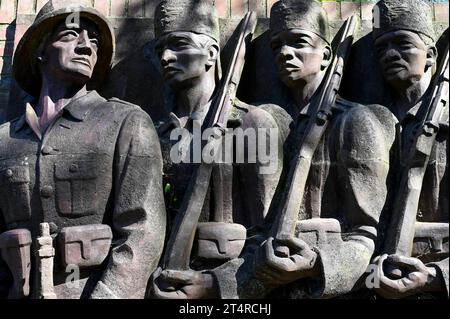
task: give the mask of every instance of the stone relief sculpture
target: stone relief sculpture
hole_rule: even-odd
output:
[[[278,296],[295,297],[332,297],[350,292],[364,274],[374,250],[378,222],[387,194],[386,184],[389,167],[389,150],[394,141],[395,123],[394,117],[386,108],[379,106],[364,106],[339,99],[332,108],[331,122],[320,141],[316,152],[308,154],[299,153],[304,134],[308,134],[310,124],[316,121],[325,89],[321,85],[334,58],[330,43],[327,17],[319,3],[312,1],[279,1],[272,8],[270,29],[272,46],[281,79],[291,90],[294,100],[290,113],[293,118],[290,134],[285,144],[285,162],[283,174],[263,230],[254,240],[248,240],[247,251],[240,257],[210,271],[216,284],[215,296],[236,298],[267,297],[272,292]],[[286,238],[273,238],[270,229],[282,213],[285,203],[295,208],[296,233]],[[291,173],[298,158],[303,158],[312,157],[311,170],[300,172],[308,175],[303,198],[285,196],[300,190],[294,188],[300,184]],[[210,284],[211,275],[203,273],[191,285],[190,289],[183,287],[179,290],[190,291],[198,298],[206,286],[199,278]],[[202,293],[211,295],[211,290]]]
[[[430,4],[423,0],[381,0],[374,6],[372,39],[375,53],[388,92],[376,92],[378,104],[352,102],[346,94],[352,87],[348,73],[352,71],[350,54],[360,31],[358,18],[352,15],[334,33],[321,3],[314,0],[280,0],[272,5],[266,40],[270,45],[279,81],[288,94],[289,103],[251,105],[240,100],[239,88],[249,89],[249,66],[260,52],[254,49],[258,19],[253,11],[246,14],[228,40],[226,61],[221,61],[221,30],[214,0],[161,0],[154,13],[154,52],[165,84],[169,90],[165,99],[167,112],[156,125],[140,107],[115,98],[106,99],[98,94],[112,65],[116,41],[110,23],[85,0],[51,0],[44,6],[20,42],[14,55],[14,75],[18,84],[34,98],[22,116],[0,126],[0,297],[17,299],[116,298],[194,299],[209,298],[285,298],[306,299],[353,298],[448,298],[448,221],[449,199],[448,176],[448,47],[438,51]],[[394,98],[391,104],[379,102],[381,94]],[[448,43],[448,30],[440,38]]]
[[[110,66],[115,46],[113,33],[106,19],[98,12],[90,7],[90,1],[49,1],[41,10],[21,41],[15,53],[14,74],[23,89],[35,98],[22,116],[0,127],[0,199],[1,287],[2,295],[14,298],[144,298],[148,278],[156,267],[163,249],[166,219],[161,181],[162,175],[162,159],[157,134],[150,118],[137,106],[118,100],[104,100],[94,89],[100,85]]]
[[[395,172],[395,183],[399,187],[393,195],[386,223],[387,233],[384,240],[382,254],[374,260],[379,268],[381,286],[374,291],[387,298],[399,298],[421,293],[445,292],[448,299],[448,200],[449,196],[448,181],[448,46],[439,66],[437,62],[438,53],[435,45],[436,37],[432,23],[432,14],[430,6],[426,2],[415,0],[402,1],[390,0],[381,0],[376,7],[379,17],[373,32],[377,54],[384,78],[392,90],[395,101],[389,108],[397,118],[401,129],[395,154],[398,158],[390,168]]]

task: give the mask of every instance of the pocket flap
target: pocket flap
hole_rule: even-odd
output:
[[[0,171],[0,185],[10,183],[28,183],[30,182],[30,178],[29,167],[27,166],[14,166]]]
[[[82,180],[95,179],[98,175],[98,162],[93,160],[79,161],[64,161],[55,163],[55,175],[56,179],[63,180]]]

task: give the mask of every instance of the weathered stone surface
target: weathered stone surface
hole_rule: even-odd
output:
[[[0,169],[0,298],[93,298],[110,299],[121,298],[345,298],[448,298],[448,215],[449,207],[448,168],[448,65],[443,64],[448,53],[448,3],[419,0],[343,1],[285,0],[102,0],[0,1],[0,124]],[[85,4],[77,29],[64,23],[68,3]],[[217,154],[232,155],[228,160],[207,162],[214,147],[222,147]],[[228,132],[247,131],[249,136],[233,135],[230,144],[225,143]],[[66,281],[71,270],[76,274],[76,288]],[[201,133],[212,128],[210,138],[201,140]],[[199,131],[199,155],[195,140]],[[186,152],[192,157],[178,161]],[[270,174],[262,171],[272,165]]]

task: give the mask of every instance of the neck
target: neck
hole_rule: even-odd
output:
[[[202,77],[195,80],[190,83],[190,85],[177,90],[175,94],[176,96],[176,105],[173,111],[178,117],[188,116],[195,112],[208,103],[211,99],[214,93],[216,86],[214,76],[214,71],[210,71]]]
[[[431,82],[432,78],[431,71],[428,71],[420,80],[407,83],[400,86],[395,87],[394,93],[395,97],[395,106],[393,111],[398,119],[402,120],[408,111],[413,107],[420,101],[427,90]]]
[[[44,130],[47,128],[59,112],[68,104],[73,100],[86,94],[87,94],[86,85],[75,85],[72,83],[69,85],[63,81],[48,81],[44,75],[40,95],[36,109],[37,116],[39,117],[39,123]]]
[[[295,87],[291,89],[291,91],[295,100],[297,108],[297,112],[299,113],[310,103],[311,99],[318,89],[321,84],[323,79],[325,75],[325,70],[317,74],[315,74],[313,78],[309,79],[303,79],[297,83]]]

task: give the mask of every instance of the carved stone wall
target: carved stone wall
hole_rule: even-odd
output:
[[[118,97],[140,105],[156,120],[160,119],[163,109],[165,89],[159,76],[158,68],[152,48],[153,30],[153,11],[159,0],[92,0],[94,6],[109,18],[115,29],[117,40],[117,50],[112,72],[102,91],[103,95]],[[238,96],[247,102],[255,103],[270,102],[283,104],[283,87],[279,83],[272,67],[273,63],[265,32],[268,27],[268,18],[271,6],[276,0],[215,0],[221,20],[222,35],[221,44],[225,47],[222,54],[222,62],[226,65],[228,53],[226,43],[231,33],[241,17],[249,10],[257,11],[259,18],[258,31],[259,37],[255,40],[253,56],[245,73],[245,96]],[[14,50],[25,31],[31,25],[35,15],[47,0],[0,0],[0,123],[21,114],[26,97],[25,93],[16,86],[12,77],[12,58]],[[367,58],[369,38],[363,38],[371,30],[372,8],[376,1],[361,0],[363,1],[322,1],[332,23],[332,29],[336,31],[344,19],[353,14],[357,15],[362,19],[360,36],[361,40],[355,44],[353,67],[356,73],[351,77],[364,78],[364,74],[359,74],[357,70],[373,69],[372,60]],[[443,30],[448,24],[448,1],[433,0],[435,20],[438,30]],[[361,88],[349,90],[345,85],[342,94],[351,99],[363,102],[382,102],[381,97],[372,96],[372,101],[366,101],[365,92],[372,84],[360,81]],[[373,76],[371,81],[376,81],[377,77]],[[257,82],[264,77],[264,83]]]

